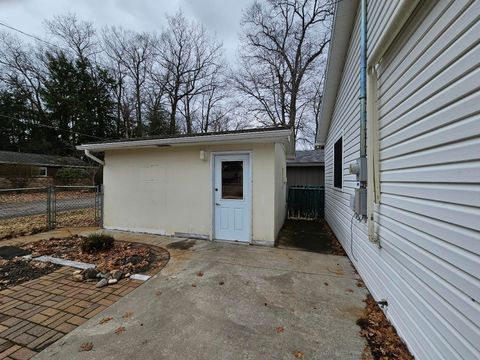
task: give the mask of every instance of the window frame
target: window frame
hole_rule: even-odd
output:
[[[334,142],[333,149],[334,154],[333,155],[333,185],[335,189],[343,189],[343,160],[344,162],[343,155],[343,135],[342,135]],[[340,141],[339,149],[340,147],[340,155],[339,153],[340,158],[337,159],[337,154],[338,152],[337,145]],[[338,166],[341,168],[337,169],[337,167]],[[339,175],[339,180],[338,178]]]
[[[48,177],[48,167],[44,166],[39,166],[38,169],[38,173],[37,177]]]

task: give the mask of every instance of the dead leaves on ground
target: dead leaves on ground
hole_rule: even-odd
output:
[[[414,359],[398,335],[395,329],[388,320],[385,315],[371,295],[369,293],[365,301],[366,305],[365,316],[357,320],[357,324],[361,329],[360,334],[367,339],[370,351],[374,358],[375,359],[387,359],[412,360]]]
[[[107,323],[113,319],[113,317],[104,317],[106,318],[102,318],[99,322],[99,324],[103,324]]]
[[[82,237],[75,235],[62,238],[53,238],[37,241],[29,244],[23,247],[36,255],[49,255],[65,259],[96,264],[97,268],[102,272],[114,270],[121,270],[125,273],[141,273],[159,264],[155,260],[156,255],[152,249],[146,245],[137,244],[119,241],[115,241],[113,248],[107,251],[101,251],[94,253],[83,253],[81,250]]]
[[[116,330],[115,328],[115,334],[118,335],[119,335],[125,332],[126,330],[127,329],[123,326],[119,326]]]
[[[133,312],[127,312],[125,313],[124,313],[122,317],[123,319],[127,319],[133,315]]]
[[[294,351],[293,354],[296,359],[304,359],[304,353],[301,351]]]
[[[82,343],[80,347],[80,351],[90,351],[92,350],[94,346],[93,347],[93,343],[89,342],[85,342],[87,343]]]
[[[196,275],[199,277],[203,277],[204,273],[200,271],[199,272],[198,271]]]
[[[284,327],[282,326],[277,326],[275,330],[277,334],[283,333],[284,331]]]

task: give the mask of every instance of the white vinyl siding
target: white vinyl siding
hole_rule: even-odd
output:
[[[354,28],[334,111],[325,150],[326,219],[351,258],[376,300],[387,299],[389,305],[385,312],[417,359],[480,359],[480,60],[480,1],[450,1],[422,2],[383,58],[378,69],[378,90],[381,203],[377,216],[381,249],[368,241],[366,224],[355,220],[349,206],[350,195],[357,184],[347,169],[350,162],[359,157],[359,56],[359,28],[358,17]],[[369,54],[394,6],[387,5],[385,1],[369,1]],[[333,144],[343,133],[344,139],[344,189],[333,188]]]

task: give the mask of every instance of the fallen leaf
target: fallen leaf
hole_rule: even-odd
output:
[[[221,281],[220,280],[219,285],[224,285],[224,283],[225,282]]]
[[[344,291],[352,293],[355,291],[352,289],[347,289]]]
[[[198,277],[202,277],[204,274],[204,273],[200,271],[196,274]]]
[[[112,317],[106,317],[102,319],[101,319],[99,323],[100,324],[104,324],[112,320],[114,318]]]
[[[277,328],[276,326],[276,330],[275,328],[277,334],[283,333],[284,331],[284,327],[282,326],[278,326]]]
[[[294,351],[293,354],[296,359],[304,359],[304,353],[301,351]]]
[[[80,347],[80,351],[91,351],[93,348],[93,343],[89,342],[85,342],[87,343],[82,343]]]
[[[190,285],[193,287],[197,287],[197,285],[195,284]]]
[[[126,331],[125,327],[121,326],[116,329],[115,330],[115,334],[118,335],[119,335],[125,332]]]
[[[328,282],[324,282],[325,287],[326,286],[329,286],[329,283]]]
[[[122,317],[123,319],[127,319],[133,315],[133,312],[127,312],[125,313],[124,313]]]
[[[160,296],[162,294],[161,291],[157,291],[156,294],[156,296]]]

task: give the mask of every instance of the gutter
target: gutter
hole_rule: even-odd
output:
[[[87,157],[98,163],[103,166],[105,165],[104,161],[101,160],[92,154],[90,152],[88,149],[84,149],[84,152]]]
[[[375,45],[368,59],[368,67],[373,67],[377,65],[383,56],[384,54],[409,18],[416,7],[419,4],[420,0],[401,0],[398,6],[395,10],[385,28],[381,36]]]

